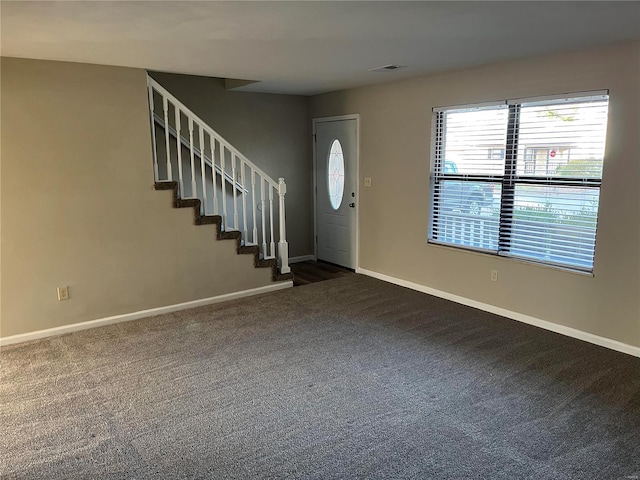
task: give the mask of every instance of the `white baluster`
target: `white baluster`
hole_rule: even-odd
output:
[[[155,106],[154,108],[153,88],[149,83],[148,86],[149,105],[150,111],[151,130],[152,138],[153,162],[154,174],[154,178],[155,182],[159,182],[159,174],[157,156],[157,146],[156,133],[154,112]]]
[[[290,268],[288,262],[288,244],[286,240],[285,209],[285,203],[286,185],[283,177],[278,179],[279,211],[279,241],[278,246],[280,265],[280,273],[290,273]]]
[[[220,144],[220,151],[221,173],[222,197],[222,210],[223,228],[226,232],[228,225],[227,213],[226,200],[226,185],[225,162],[225,148],[223,144]]]
[[[210,149],[211,153],[212,173],[213,198],[214,215],[220,215],[219,210],[216,180],[217,175],[216,173],[215,150],[215,140],[214,136],[210,134]]]
[[[256,217],[256,210],[257,204],[256,206],[255,185],[255,170],[251,167],[251,173],[252,195],[252,208],[253,230],[253,244],[256,245],[258,244],[258,235]]]
[[[246,203],[246,198],[245,173],[245,164],[241,159],[240,164],[240,174],[242,189],[241,188],[242,202],[242,219],[243,233],[243,237],[245,244],[249,244],[247,224]]]
[[[202,125],[200,125],[199,130],[200,149],[201,167],[202,200],[203,208],[204,215],[207,215],[207,197],[206,178],[205,151],[204,130]]]
[[[260,176],[260,181],[261,206],[262,234],[262,247],[263,257],[267,258],[268,254],[267,250],[266,233],[266,228],[265,213],[266,209],[265,194],[264,189],[266,183],[268,186],[268,182]]]
[[[273,206],[273,194],[274,188],[269,183],[269,208],[270,230],[270,257],[275,258],[276,255],[275,250],[274,229],[273,222],[274,213]]]
[[[211,166],[212,170],[211,180],[213,188],[213,211],[222,216],[222,230],[229,230],[229,214],[226,200],[227,182],[231,180],[233,196],[233,230],[242,231],[245,243],[258,245],[260,234],[258,229],[262,227],[261,252],[264,258],[278,258],[282,273],[288,272],[288,244],[286,240],[285,209],[284,201],[286,192],[284,180],[274,181],[263,173],[204,123],[192,112],[154,80],[148,77],[148,92],[153,145],[154,179],[160,182],[159,149],[159,144],[156,132],[155,93],[161,97],[164,117],[167,180],[173,181],[170,129],[172,127],[169,123],[170,109],[174,108],[175,120],[179,197],[185,198],[186,194],[184,185],[182,155],[184,146],[181,131],[181,116],[187,118],[189,131],[189,149],[191,168],[191,197],[197,198],[197,187],[195,158],[196,150],[199,148],[200,159],[203,211],[205,215],[211,215],[208,200],[205,151],[206,147],[206,134],[210,137]],[[276,251],[276,238],[274,232],[274,188],[279,196],[279,237]],[[251,218],[247,217],[247,199],[249,194],[247,184],[247,168],[250,168],[252,205]],[[240,228],[237,192],[238,188],[242,190],[242,226]],[[464,237],[468,232],[458,228],[454,225],[444,225],[452,228],[454,237]],[[484,224],[481,222],[472,233],[482,237]],[[231,157],[230,176],[227,172],[226,151]],[[248,224],[253,219],[252,232],[253,242],[249,242],[249,231]],[[219,172],[221,179],[221,194],[217,190],[217,176]],[[194,143],[194,127],[199,137],[199,147]],[[258,227],[257,208],[260,208],[261,227]],[[265,187],[269,189],[268,195],[269,209],[267,214],[266,192]],[[256,186],[259,181],[260,199],[255,198],[258,194]],[[269,214],[269,227],[265,220]],[[219,158],[216,164],[216,147]],[[218,200],[222,194],[222,205]],[[240,168],[239,175],[236,168]]]
[[[239,230],[238,225],[238,216],[237,197],[236,192],[237,194],[236,171],[236,156],[232,151],[231,155],[232,167],[232,185],[233,191],[232,189],[233,195],[233,217],[234,221],[233,230]]]
[[[168,99],[163,96],[163,103],[165,138],[166,155],[167,169],[167,176],[169,181],[173,180],[172,176],[171,159],[170,152],[169,133],[168,110]]]
[[[194,148],[193,129],[194,129],[193,124],[193,120],[190,116],[188,119],[189,134],[190,152],[191,181],[191,197],[196,199],[197,195],[195,174]]]
[[[177,153],[177,157],[179,177],[179,190],[181,198],[185,196],[184,189],[183,172],[182,159],[181,154],[182,154],[181,131],[180,133],[181,127],[180,110],[176,105],[175,109],[176,131],[177,141],[176,139]]]

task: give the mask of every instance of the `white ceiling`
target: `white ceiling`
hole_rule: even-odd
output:
[[[640,37],[640,2],[547,1],[483,2],[326,1],[312,2],[231,1],[227,2],[165,2],[155,1],[123,2],[23,2],[1,1],[1,52],[3,56],[23,57],[137,67],[170,72],[260,81],[247,86],[243,90],[277,93],[312,94],[389,81],[502,60],[557,51],[566,51]],[[409,66],[404,69],[379,73],[367,71],[372,68],[394,63]]]

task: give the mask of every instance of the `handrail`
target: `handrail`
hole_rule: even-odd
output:
[[[207,164],[213,168],[222,175],[223,172],[219,166],[214,164],[213,160],[204,152],[204,158]],[[165,128],[164,120],[161,116],[154,112],[154,119],[157,124],[163,128]],[[190,148],[190,143],[188,139],[181,135],[180,136],[181,144],[187,148]],[[248,192],[247,188],[241,183],[235,180],[236,188],[245,192]],[[169,133],[172,137],[177,139],[177,131],[169,124]],[[202,151],[194,144],[194,153],[198,158],[202,158]],[[228,183],[234,184],[234,180],[228,173],[224,172],[224,175]]]
[[[153,153],[154,181],[174,181],[174,167],[177,166],[178,196],[183,199],[188,191],[192,198],[200,198],[201,214],[208,215],[211,211],[222,218],[220,228],[225,231],[240,231],[244,245],[257,245],[264,259],[277,258],[281,273],[289,273],[288,256],[288,244],[286,240],[285,213],[285,203],[286,185],[282,177],[277,182],[258,167],[155,80],[147,75],[147,83]],[[161,114],[156,113],[154,102],[158,95],[162,99]],[[163,129],[160,139],[156,138],[156,126]],[[158,158],[162,151],[166,161],[159,164]],[[275,214],[278,214],[278,229],[274,230]],[[182,135],[181,129],[188,129],[188,138]],[[190,175],[190,182],[184,178],[185,169]],[[171,125],[169,112],[172,112],[174,126]],[[188,155],[183,155],[183,147],[187,147]],[[227,196],[229,192],[232,196],[228,203]],[[188,125],[181,126],[184,118]],[[207,143],[211,154],[207,156]],[[242,195],[240,200],[237,196],[237,192]],[[274,193],[279,197],[274,201]],[[190,185],[185,192],[185,185]]]
[[[234,146],[218,133],[214,130],[203,120],[163,87],[155,80],[148,76],[148,85],[152,86],[154,90],[171,100],[174,105],[178,106],[182,113],[195,122],[203,126],[206,132],[222,144],[232,153],[249,165],[275,188],[278,189],[278,182],[274,180],[234,147]]]

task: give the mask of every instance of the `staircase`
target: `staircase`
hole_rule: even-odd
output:
[[[254,268],[271,268],[273,281],[291,280],[293,275],[288,264],[288,244],[286,240],[285,207],[286,185],[283,178],[272,179],[152,78],[147,77],[151,127],[153,146],[154,189],[173,191],[173,208],[193,208],[195,225],[216,224],[216,240],[235,240],[237,254],[254,255]],[[274,209],[274,198],[278,203]],[[273,226],[278,225],[277,233]]]

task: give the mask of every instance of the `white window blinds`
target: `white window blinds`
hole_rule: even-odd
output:
[[[586,271],[593,270],[598,205],[604,155],[608,107],[608,94],[601,92],[589,94],[515,101],[477,107],[452,107],[433,110],[433,156],[431,182],[431,215],[429,241]]]

